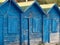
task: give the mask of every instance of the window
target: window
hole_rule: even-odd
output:
[[[52,19],[52,28],[51,26],[53,34],[55,32],[57,32],[58,26],[58,21],[57,20],[59,19]]]
[[[32,19],[33,23],[32,21],[33,28],[34,29],[32,29],[34,33],[38,33],[39,32],[40,33],[42,29],[42,26],[41,19],[37,18],[34,18]]]
[[[8,19],[8,33],[19,33],[19,29],[20,31],[19,26],[20,28],[19,17],[17,16],[9,16]],[[17,19],[17,17],[18,17],[18,18]]]

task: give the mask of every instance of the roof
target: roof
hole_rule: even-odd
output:
[[[10,2],[14,4],[15,8],[16,6],[18,10],[22,13],[23,12],[20,7],[21,6],[17,6],[19,5],[15,2],[16,1],[10,0],[3,2],[0,6],[1,7],[5,5],[6,3],[10,3]]]
[[[32,5],[27,8],[24,12],[28,11],[33,5],[37,7],[37,8],[40,12],[41,13],[44,15],[46,15],[46,14],[38,3],[35,1]]]
[[[60,16],[60,11],[58,6],[59,5],[55,4],[52,6],[53,7],[49,9],[47,13],[49,14],[52,10],[53,8]]]

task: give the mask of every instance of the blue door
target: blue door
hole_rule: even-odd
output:
[[[48,23],[50,23],[48,19],[49,18],[44,18],[43,21],[44,19],[43,24],[43,43],[50,42],[50,33],[49,26],[50,24]]]

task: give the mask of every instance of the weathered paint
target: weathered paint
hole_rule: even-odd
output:
[[[9,0],[5,2],[0,6],[0,30],[1,28],[0,35],[0,43],[1,45],[5,44],[4,45],[6,44],[7,45],[11,44],[12,45],[10,42],[13,42],[18,41],[15,43],[19,43],[17,42],[22,40],[20,39],[19,41],[19,38],[21,38],[21,33],[20,35],[21,28],[20,30],[21,26],[20,28],[21,24],[20,26],[21,21],[20,23],[21,19],[21,13],[23,13],[19,6],[12,0]],[[4,9],[3,10],[3,8],[4,8]],[[2,33],[2,31],[3,31],[3,32]],[[3,39],[3,40],[2,41],[2,39]],[[1,43],[2,43],[3,44],[1,44]]]
[[[58,30],[57,29],[59,21],[60,10],[59,9],[56,4],[48,11],[49,17],[50,22],[51,30],[52,33],[56,33]]]
[[[37,39],[38,38],[38,39],[43,39],[39,41],[43,41],[45,43],[45,42],[48,42],[48,39],[47,38],[48,38],[48,35],[47,35],[48,33],[45,32],[48,32],[48,30],[46,28],[43,29],[43,23],[45,20],[42,19],[47,18],[47,15],[44,12],[41,7],[37,4],[37,2],[34,2],[27,10],[25,10],[25,12],[23,13],[21,18],[22,18],[22,21],[21,22],[22,22],[22,39],[27,40],[28,41],[28,36],[30,41],[33,40],[35,41],[34,39]],[[44,27],[46,26],[47,27],[46,23],[44,23],[45,26]],[[28,31],[29,31],[29,35],[28,35]],[[28,27],[30,28],[28,29]],[[26,21],[29,20],[29,21]],[[47,38],[44,37],[47,37]],[[44,31],[46,31],[44,32]],[[43,34],[44,33],[44,35]],[[29,23],[29,24],[28,24]],[[28,25],[29,25],[29,26]],[[24,39],[25,38],[25,39]]]
[[[43,25],[43,39],[45,43],[50,43],[50,35],[49,24],[48,16],[44,18]]]
[[[50,42],[53,42],[51,43],[59,41],[59,29],[60,21],[59,23],[60,15],[60,11],[56,3],[48,12],[49,19],[47,20],[49,20],[49,24],[50,36]],[[53,37],[54,35],[54,39]],[[55,37],[56,37],[56,38],[55,39]]]
[[[3,15],[0,14],[0,45],[4,44],[3,43]]]
[[[9,0],[5,2],[0,6],[0,44],[3,45],[10,45],[8,44],[14,45],[12,44],[16,45],[19,44],[17,45],[21,44],[20,45],[24,44],[29,45],[39,44],[41,42],[45,43],[50,42],[50,35],[51,31],[53,35],[54,34],[54,36],[55,36],[54,32],[55,33],[59,32],[59,28],[56,27],[59,27],[59,23],[60,25],[59,20],[60,10],[58,8],[56,4],[48,11],[48,14],[46,14],[38,4],[37,2],[34,2],[28,9],[23,12],[25,13],[23,13],[18,5],[12,0]],[[17,41],[16,42],[16,43],[13,42]],[[13,44],[10,43],[11,41],[12,43]]]

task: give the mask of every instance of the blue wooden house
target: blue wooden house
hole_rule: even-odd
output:
[[[16,2],[12,0],[7,0],[9,1],[6,1],[2,4],[0,6],[0,45],[5,45],[6,44],[7,45],[11,43],[9,42],[13,42],[17,40],[19,41],[19,38],[22,36],[20,35],[21,29],[21,23],[20,25],[21,21],[21,13],[23,13],[23,12],[20,8],[16,3]],[[18,39],[16,39],[17,36]]]
[[[38,40],[42,41],[43,42],[48,42],[49,35],[48,31],[49,32],[47,27],[48,27],[47,14],[45,14],[45,13],[42,9],[37,2],[34,2],[30,7],[26,9],[22,15],[21,20],[21,22],[22,26],[21,24],[22,36],[22,40],[24,43],[25,39],[29,44],[29,41],[37,39]],[[40,39],[41,39],[42,40],[40,40]]]
[[[59,16],[60,18],[59,14],[60,16],[60,11],[56,3],[48,12],[50,23],[50,31],[53,33],[55,33],[59,31]]]
[[[55,41],[59,40],[59,37],[58,36],[59,36],[59,28],[60,26],[59,26],[60,25],[60,21],[59,20],[60,20],[60,11],[58,7],[57,4],[54,4],[54,6],[50,10],[49,9],[47,13],[48,13],[48,16],[49,18],[48,19],[49,20],[49,31],[50,31],[50,36],[53,35],[54,38],[51,37],[50,40],[52,40],[54,43]],[[58,34],[57,33],[58,33]],[[55,38],[55,39],[54,38]],[[53,40],[54,39],[54,40]],[[51,41],[50,42],[51,42]]]

